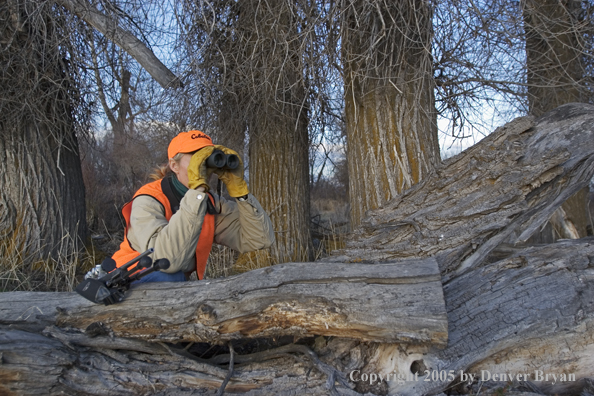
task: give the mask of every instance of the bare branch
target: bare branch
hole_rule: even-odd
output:
[[[87,2],[75,0],[56,0],[57,3],[73,12],[103,34],[127,52],[142,65],[159,84],[164,88],[177,88],[183,86],[182,82],[163,64],[145,44],[132,34],[120,27],[108,17],[89,5]]]

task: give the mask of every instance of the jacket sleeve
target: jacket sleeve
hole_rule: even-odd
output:
[[[263,209],[257,199],[250,193],[246,201],[228,201],[220,196],[221,213],[215,217],[215,242],[233,249],[241,253],[249,252],[269,247],[274,243],[275,239],[272,224],[268,215]]]
[[[199,238],[206,209],[206,193],[193,190],[189,190],[181,201],[179,210],[167,221],[165,215],[165,210],[160,202],[151,196],[138,196],[133,200],[127,237],[132,247],[137,251],[141,252],[154,247],[153,260],[166,257],[171,263],[170,268],[162,272],[173,273],[180,271],[190,271],[195,265],[194,258],[196,246]]]

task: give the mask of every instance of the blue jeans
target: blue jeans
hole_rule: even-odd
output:
[[[134,282],[134,284],[150,282],[182,282],[186,280],[183,272],[181,271],[171,274],[158,271],[155,271]]]

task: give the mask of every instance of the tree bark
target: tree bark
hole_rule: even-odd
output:
[[[347,250],[334,252],[337,260],[357,259],[372,262],[410,257],[436,257],[446,281],[479,264],[494,249],[502,243],[523,243],[542,226],[562,203],[589,183],[594,173],[594,134],[588,125],[594,121],[591,104],[570,104],[558,108],[535,120],[530,117],[519,118],[498,129],[476,145],[448,160],[431,176],[369,215],[347,244]]]
[[[203,360],[199,363],[174,345],[175,355],[162,343],[201,342],[217,343],[244,338],[267,338],[291,335],[299,338],[321,335],[381,342],[398,342],[406,344],[431,344],[443,348],[447,340],[447,325],[438,266],[433,259],[376,265],[330,264],[312,271],[313,264],[305,263],[280,265],[253,271],[234,277],[172,287],[158,284],[134,286],[125,302],[107,307],[93,304],[73,293],[4,293],[0,302],[0,351],[3,361],[0,370],[7,391],[17,391],[21,394],[33,394],[43,388],[52,388],[51,394],[62,392],[70,393],[86,389],[87,394],[102,394],[101,387],[111,384],[122,394],[151,390],[151,384],[159,389],[184,386],[219,387],[225,371]],[[274,372],[269,367],[266,376],[249,374],[241,368],[238,374],[241,379],[232,383],[228,391],[245,391],[273,383]],[[120,384],[116,374],[105,366],[93,374],[83,372],[86,366],[104,366],[115,360],[128,378]],[[271,357],[279,357],[305,348],[284,346],[283,353],[277,350]],[[174,375],[172,366],[183,367],[191,373]],[[164,365],[155,371],[148,363]],[[31,365],[36,365],[35,375],[31,375]],[[139,353],[147,354],[148,359],[138,357]],[[142,372],[146,377],[140,382]]]
[[[504,248],[510,244],[520,246],[548,220],[553,212],[575,193],[588,184],[594,175],[594,107],[586,104],[569,104],[558,108],[535,120],[530,117],[519,118],[497,130],[475,146],[450,159],[433,175],[368,216],[346,249],[335,253],[334,261],[363,260],[370,263],[409,257],[435,257],[440,265],[448,314],[449,332],[448,348],[440,352],[412,347],[403,352],[393,345],[381,344],[362,371],[384,373],[393,371],[405,377],[410,373],[413,362],[421,360],[429,372],[449,370],[479,373],[484,370],[494,373],[528,373],[530,382],[535,380],[535,367],[550,374],[575,373],[578,379],[590,376],[593,333],[593,317],[588,288],[592,287],[592,239],[560,243],[522,250]],[[389,391],[406,395],[437,394],[456,381],[391,381]],[[583,382],[549,383],[538,384],[546,393],[567,392],[583,386]],[[393,360],[400,362],[395,369]]]
[[[63,43],[62,20],[46,6],[34,4],[20,4],[11,1],[8,5],[1,7],[2,19],[9,22],[0,31],[0,40],[3,44],[0,61],[4,66],[0,75],[0,81],[4,94],[0,100],[0,228],[0,254],[3,258],[3,271],[14,260],[25,268],[37,261],[60,257],[68,261],[86,237],[85,196],[76,134],[75,109],[78,94],[75,80],[69,71],[75,66],[66,63],[67,51],[73,49]]]
[[[275,244],[272,249],[273,262],[308,261],[312,254],[309,233],[310,210],[309,195],[309,170],[308,166],[309,150],[309,142],[306,117],[297,115],[292,117],[285,113],[283,117],[262,117],[254,120],[251,127],[260,132],[251,134],[249,143],[250,161],[250,187],[270,216],[275,232]],[[299,113],[299,107],[287,109],[287,113]],[[271,106],[267,111],[273,111]]]
[[[574,102],[586,102],[588,98],[583,87],[587,85],[582,82],[585,73],[583,49],[585,48],[583,40],[585,25],[579,18],[582,11],[580,2],[572,0],[522,0],[521,5],[524,21],[524,28],[526,36],[527,74],[529,109],[532,115],[539,116],[561,105]]]
[[[594,311],[592,287],[594,283],[594,239],[590,238],[521,249],[509,247],[500,249],[478,268],[460,275],[443,286],[448,313],[449,333],[448,347],[439,351],[417,346],[402,347],[398,345],[380,344],[375,351],[374,358],[366,366],[359,368],[361,373],[391,373],[409,380],[389,382],[389,394],[412,395],[438,394],[448,388],[457,387],[466,394],[472,383],[461,379],[460,372],[474,375],[474,379],[487,378],[487,373],[500,375],[505,373],[516,386],[522,381],[533,383],[543,394],[579,394],[584,385],[583,379],[591,377],[594,352]],[[425,369],[430,373],[454,373],[453,378],[448,379],[435,377],[424,380]],[[411,379],[416,366],[423,368],[418,380]],[[546,381],[539,378],[537,371],[550,375]],[[569,373],[575,375],[575,381],[568,380]],[[567,376],[565,381],[559,381],[563,373]],[[496,379],[501,384],[508,379]],[[552,374],[557,375],[557,381],[553,380]],[[497,261],[497,256],[506,258]]]
[[[309,232],[310,219],[309,178],[309,148],[307,94],[303,77],[300,40],[287,38],[299,36],[299,21],[295,7],[291,2],[270,3],[262,2],[242,4],[238,19],[239,30],[244,35],[239,59],[235,60],[247,75],[253,85],[242,88],[248,90],[237,92],[237,97],[251,97],[250,102],[236,112],[245,116],[249,133],[249,186],[271,218],[275,232],[276,242],[270,251],[271,257],[260,261],[259,266],[292,261],[310,261],[313,257]],[[236,75],[230,82],[246,77]],[[243,85],[230,86],[234,90]],[[251,66],[249,70],[245,70],[246,64]]]
[[[85,329],[100,322],[103,329],[119,337],[129,337],[155,341],[180,342],[207,342],[220,344],[233,339],[262,337],[327,335],[381,342],[428,343],[444,347],[447,339],[447,329],[438,266],[432,258],[421,261],[383,264],[372,266],[361,266],[349,264],[330,264],[311,272],[312,265],[305,263],[280,265],[247,273],[234,277],[171,287],[156,284],[134,288],[125,302],[107,307],[93,304],[72,293],[65,293],[60,297],[52,293],[50,306],[39,301],[39,293],[16,293],[4,295],[0,309],[5,320],[16,319],[33,307],[49,316],[56,307],[55,299],[68,302],[69,308],[58,308],[60,312],[54,322],[60,326]],[[363,311],[358,308],[367,303],[370,309]],[[78,299],[78,304],[69,303],[68,299]]]
[[[524,0],[520,3],[522,9],[526,38],[527,76],[529,113],[535,116],[539,116],[561,105],[574,102],[588,102],[590,95],[585,88],[589,85],[583,81],[587,74],[585,64],[585,45],[584,38],[588,35],[587,30],[588,22],[583,15],[581,2],[572,0]],[[586,203],[582,201],[581,205],[564,204],[551,218],[551,228],[562,238],[576,238],[585,236],[585,229],[575,230],[575,222],[570,219],[587,217]]]
[[[345,8],[342,38],[345,86],[345,111],[348,148],[347,152],[349,171],[349,196],[351,208],[351,224],[354,229],[360,224],[367,210],[378,208],[427,176],[440,162],[435,108],[434,103],[431,47],[432,29],[432,7],[424,0],[414,0],[392,3],[365,0],[352,2]]]

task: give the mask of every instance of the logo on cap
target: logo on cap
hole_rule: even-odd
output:
[[[201,138],[211,140],[209,137],[203,134],[192,134],[191,137],[193,139],[197,139]]]

